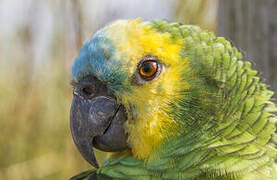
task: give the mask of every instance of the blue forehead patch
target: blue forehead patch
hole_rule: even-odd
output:
[[[77,58],[76,59],[72,68],[72,75],[73,81],[77,82],[83,78],[88,75],[92,75],[96,77],[101,81],[106,82],[115,86],[122,84],[127,77],[127,73],[122,69],[122,65],[119,59],[116,59],[114,55],[116,50],[112,42],[105,35],[105,29],[97,32],[91,40],[85,42]]]

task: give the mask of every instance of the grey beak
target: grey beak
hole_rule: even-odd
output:
[[[103,135],[110,125],[112,120],[116,113],[119,107],[116,102],[116,100],[110,97],[102,96],[95,97],[91,99],[84,99],[78,96],[74,96],[71,107],[70,118],[70,127],[73,139],[79,151],[84,158],[92,165],[98,169],[99,166],[95,157],[93,149],[93,141],[95,137]]]

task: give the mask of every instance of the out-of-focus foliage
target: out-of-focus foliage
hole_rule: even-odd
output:
[[[177,22],[181,22],[184,24],[190,24],[199,25],[204,28],[206,28],[210,30],[215,30],[215,23],[217,4],[217,0],[179,0],[177,3],[175,12],[176,20]]]
[[[73,147],[68,128],[68,116],[70,105],[70,98],[71,96],[69,83],[65,71],[64,64],[56,59],[55,63],[51,64],[51,74],[46,74],[42,71],[38,72],[33,76],[30,75],[28,66],[23,65],[18,62],[13,70],[6,76],[0,78],[0,85],[1,89],[0,94],[1,103],[0,114],[1,119],[0,124],[0,130],[1,134],[0,139],[1,146],[0,153],[0,179],[30,179],[34,178],[57,179],[68,175],[70,171],[75,172],[84,168],[86,164],[81,162],[81,159],[75,158],[78,154]]]
[[[129,18],[142,17],[146,19],[154,19],[158,18],[176,21],[175,14],[178,21],[202,25],[210,27],[214,26],[214,17],[204,18],[202,11],[208,12],[207,7],[211,8],[214,2],[210,0],[208,4],[202,4],[198,1],[186,0],[179,1],[157,0],[153,1],[141,0],[137,1],[122,0],[118,1],[102,0],[91,1],[87,0],[79,1],[67,0],[55,1],[23,0],[1,0],[0,5],[0,22],[1,26],[0,33],[0,179],[67,179],[71,176],[89,168],[88,164],[83,160],[73,144],[69,128],[69,112],[72,95],[70,81],[71,81],[70,68],[73,61],[77,55],[83,41],[106,23],[119,18]],[[101,161],[105,155],[98,152],[98,156]]]

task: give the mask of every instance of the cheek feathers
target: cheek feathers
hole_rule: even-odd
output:
[[[108,29],[107,37],[112,40],[116,50],[116,57],[122,62],[122,68],[129,69],[129,77],[135,73],[137,68],[138,62],[145,56],[149,55],[157,57],[165,66],[164,71],[160,76],[153,80],[139,85],[128,85],[132,91],[121,93],[122,102],[127,108],[132,118],[126,125],[129,136],[128,142],[131,145],[133,154],[140,159],[145,159],[151,155],[168,137],[171,134],[176,131],[177,126],[175,121],[168,115],[171,110],[170,104],[175,102],[179,97],[180,88],[189,88],[188,84],[182,78],[182,76],[184,69],[188,68],[189,64],[187,60],[181,58],[179,54],[183,46],[183,40],[172,40],[170,33],[161,33],[152,28],[150,24],[142,24],[140,19],[134,21],[118,21],[106,28]]]

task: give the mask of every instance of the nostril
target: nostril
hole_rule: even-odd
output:
[[[90,96],[94,94],[94,88],[90,87],[91,86],[87,86],[82,88],[82,93],[87,96]]]

